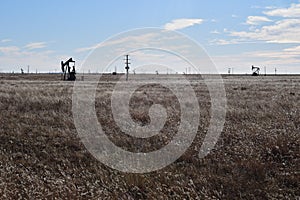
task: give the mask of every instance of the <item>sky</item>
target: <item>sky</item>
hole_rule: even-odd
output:
[[[137,28],[156,27],[181,33],[197,42],[207,53],[216,66],[220,73],[228,73],[228,69],[231,68],[231,73],[251,73],[251,65],[266,67],[267,73],[273,74],[276,68],[278,73],[288,74],[293,73],[300,73],[300,0],[232,0],[220,1],[212,0],[208,1],[200,0],[112,0],[108,1],[90,0],[54,0],[50,1],[30,0],[8,0],[0,2],[0,72],[19,72],[22,67],[26,72],[28,65],[31,72],[60,72],[60,61],[73,57],[76,61],[76,65],[81,65],[95,46],[117,34]],[[118,64],[118,70],[123,70],[122,64]],[[177,69],[180,74],[185,69]]]

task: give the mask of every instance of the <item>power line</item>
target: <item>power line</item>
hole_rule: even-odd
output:
[[[128,62],[130,61],[129,56],[130,55],[125,55],[125,60],[126,68],[125,66],[126,72],[126,81],[128,81],[128,76],[130,67],[128,66],[132,63]]]

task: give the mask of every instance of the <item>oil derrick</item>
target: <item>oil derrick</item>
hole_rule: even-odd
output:
[[[65,62],[61,61],[61,67],[63,74],[63,80],[74,81],[76,80],[76,76],[74,75],[76,75],[75,66],[75,61],[71,58]],[[70,63],[74,63],[73,68],[72,66],[72,71],[71,68]]]
[[[132,64],[129,62],[130,58],[129,60],[129,55],[125,55],[125,63],[126,67],[125,65],[126,73],[126,81],[128,81],[128,77],[130,66],[129,68],[129,64]]]

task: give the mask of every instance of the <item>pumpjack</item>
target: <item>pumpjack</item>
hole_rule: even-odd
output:
[[[252,72],[253,70],[252,76],[259,76],[260,68],[258,67],[256,67],[252,65]]]
[[[75,66],[75,61],[71,58],[70,58],[65,62],[61,61],[61,67],[63,74],[63,80],[74,81],[76,80],[76,76],[74,75],[76,75]],[[72,66],[72,71],[71,68],[70,63],[74,63],[73,68]]]

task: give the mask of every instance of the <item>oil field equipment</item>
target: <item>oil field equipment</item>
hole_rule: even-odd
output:
[[[252,76],[259,76],[260,68],[258,67],[256,67],[252,65]]]
[[[126,67],[125,65],[126,73],[126,81],[128,81],[128,76],[130,67],[128,66],[132,63],[129,62],[130,58],[129,60],[129,55],[125,55],[125,63]]]
[[[63,80],[75,81],[76,80],[75,61],[71,58],[65,62],[61,61],[61,67],[63,74]],[[72,65],[72,71],[71,68],[70,63],[74,63],[73,67]]]

